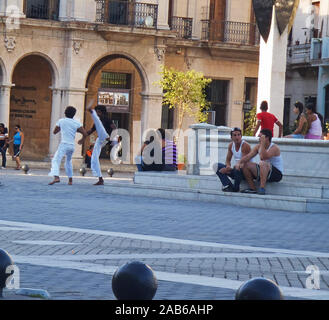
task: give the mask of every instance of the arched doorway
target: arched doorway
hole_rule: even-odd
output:
[[[130,143],[131,147],[133,143],[133,124],[137,122],[141,122],[142,98],[140,93],[145,91],[145,78],[141,70],[135,61],[131,58],[121,54],[115,54],[105,57],[100,60],[94,65],[89,73],[86,83],[86,87],[88,91],[86,99],[86,106],[92,98],[98,104],[102,104],[107,107],[108,116],[115,124],[120,129],[124,129],[128,131],[130,135]],[[109,159],[110,155],[110,145],[103,148],[100,158]],[[84,126],[88,129],[92,127],[93,123],[91,117],[86,113]],[[95,140],[96,134],[88,139],[84,146],[84,152]]]
[[[52,93],[51,88],[53,76],[51,64],[44,58],[38,55],[29,55],[20,60],[13,71],[12,80],[14,86],[11,91],[10,102],[10,123],[9,128],[10,136],[13,135],[15,125],[19,124],[24,132],[25,136],[24,148],[22,154],[22,159],[43,160],[47,157],[49,149],[50,129],[50,120],[52,104]]]

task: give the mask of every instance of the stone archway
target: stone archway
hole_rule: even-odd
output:
[[[51,111],[52,109],[52,92],[50,88],[53,84],[54,80],[54,73],[51,63],[45,58],[40,55],[35,54],[31,54],[22,58],[16,65],[12,74],[12,82],[14,85],[11,90],[10,101],[10,119],[9,132],[12,137],[13,129],[15,125],[19,124],[24,132],[25,136],[24,148],[22,154],[22,159],[43,160],[47,157],[49,149]]]
[[[88,91],[86,98],[86,106],[92,98],[100,104],[105,103],[107,108],[109,117],[114,121],[118,128],[127,130],[130,135],[130,149],[133,150],[133,143],[139,143],[140,136],[134,140],[133,131],[137,128],[134,128],[134,123],[140,123],[143,104],[143,98],[141,94],[148,89],[147,77],[144,71],[133,58],[123,54],[112,54],[102,58],[95,63],[90,70],[86,82],[86,87]],[[124,107],[116,106],[114,100],[111,99],[117,94],[127,95],[129,100],[128,107]],[[88,130],[92,125],[92,121],[89,115],[85,113],[85,121],[84,125]],[[109,158],[109,149],[104,148],[100,158]],[[84,151],[95,138],[91,137],[84,146]],[[108,94],[111,100],[103,100],[102,97]]]

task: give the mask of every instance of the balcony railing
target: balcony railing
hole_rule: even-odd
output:
[[[207,20],[202,20],[202,30],[201,39],[221,42],[238,44],[258,46],[260,41],[260,37],[258,29],[256,24],[247,23],[230,21],[214,22]]]
[[[303,45],[299,45],[289,46],[287,50],[288,50],[287,63],[290,64],[306,64],[310,63],[311,44],[301,44]]]
[[[175,17],[171,17],[171,21],[170,26],[171,30],[173,30],[177,32],[177,36],[180,38],[184,38],[188,39],[192,38],[192,31],[193,19],[191,18],[187,18],[179,17],[173,16]]]
[[[54,20],[58,20],[59,12],[59,0],[46,1],[42,0],[26,0],[26,13],[25,13],[27,18],[39,19]]]
[[[126,1],[116,1],[96,0],[96,22],[101,23],[106,23],[114,25],[123,25],[139,27],[144,28],[157,28],[158,6],[153,4],[143,3],[134,3]]]

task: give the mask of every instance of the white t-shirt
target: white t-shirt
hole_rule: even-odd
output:
[[[78,128],[82,127],[81,123],[76,120],[69,118],[61,118],[56,124],[56,126],[60,127],[61,137],[61,143],[71,144],[74,145],[75,143],[75,136]]]

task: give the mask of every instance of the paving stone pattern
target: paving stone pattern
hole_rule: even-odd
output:
[[[306,268],[312,264],[320,269],[320,290],[329,290],[329,241],[327,215],[317,214],[304,214],[280,211],[255,209],[209,203],[193,203],[185,201],[116,196],[103,193],[103,187],[91,185],[96,182],[91,176],[75,177],[73,186],[67,186],[67,178],[62,177],[62,183],[51,186],[47,184],[51,179],[44,170],[34,170],[29,175],[9,169],[0,171],[1,198],[6,199],[0,214],[0,245],[15,258],[20,269],[20,286],[46,289],[54,299],[114,299],[111,287],[112,271],[129,261],[138,260],[150,265],[156,274],[161,272],[173,276],[177,274],[243,281],[260,276],[275,280],[279,286],[299,288],[305,288],[308,275]],[[197,285],[193,283],[160,280],[155,299],[222,299],[233,300],[235,291],[222,286]],[[109,186],[116,178],[131,184],[132,174],[115,174],[114,179],[106,178],[105,183]]]

